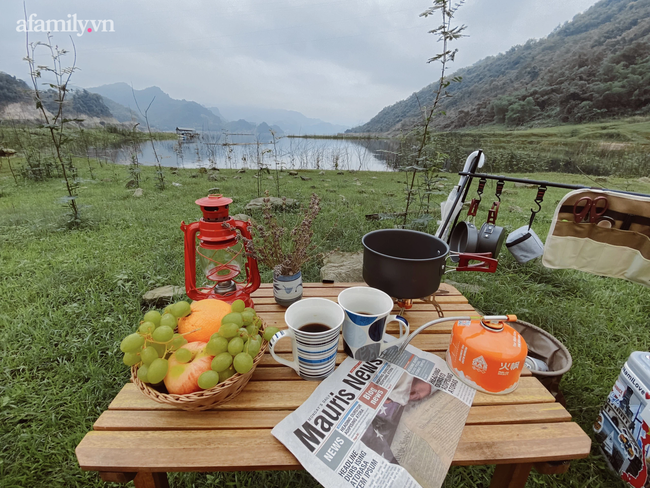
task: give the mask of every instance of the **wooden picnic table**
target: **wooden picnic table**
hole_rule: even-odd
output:
[[[203,412],[188,412],[148,399],[131,383],[126,384],[75,449],[81,469],[98,471],[104,481],[127,482],[134,479],[136,487],[168,487],[166,472],[280,470],[303,469],[298,460],[270,434],[273,427],[308,399],[319,383],[303,380],[291,369],[275,362],[267,351],[246,388],[232,401]],[[560,473],[568,469],[570,460],[588,457],[591,441],[563,406],[525,369],[518,388],[508,395],[491,395],[477,392],[453,460],[453,465],[497,464],[490,487],[513,488],[524,487],[532,467],[545,474]],[[271,284],[263,284],[253,296],[256,310],[268,325],[285,328],[283,317],[285,309],[275,304]],[[413,346],[443,356],[448,346],[453,322],[446,322],[429,328],[412,341]],[[448,317],[477,314],[465,297],[450,285],[442,284],[435,297]],[[363,283],[311,284],[304,284],[304,297],[325,297],[334,300],[344,288]],[[437,317],[432,305],[417,302],[405,313],[412,330]],[[290,340],[277,343],[276,351],[290,358]],[[346,357],[340,344],[337,365]],[[397,325],[393,324],[388,332],[398,334]]]

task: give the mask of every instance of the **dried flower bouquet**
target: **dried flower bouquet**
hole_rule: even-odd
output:
[[[312,241],[313,233],[312,226],[320,210],[320,198],[312,193],[308,207],[304,208],[302,221],[289,231],[279,223],[277,218],[273,211],[268,192],[266,192],[265,204],[262,210],[263,214],[263,223],[254,223],[252,227],[253,241],[245,239],[247,251],[259,262],[272,269],[275,276],[291,276],[300,271],[302,266],[309,261],[323,256],[323,253],[316,253],[317,246]],[[286,207],[286,197],[283,197],[283,207]]]

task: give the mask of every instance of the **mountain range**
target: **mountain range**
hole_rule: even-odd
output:
[[[224,118],[231,120],[243,119],[258,124],[263,122],[281,127],[284,132],[293,135],[328,135],[342,133],[350,126],[329,123],[315,118],[309,118],[299,112],[290,110],[280,109],[270,109],[233,105],[220,105],[220,108],[209,108],[216,114]]]
[[[153,86],[140,90],[133,90],[131,86],[125,83],[116,83],[88,88],[89,92],[96,93],[109,100],[117,103],[127,108],[132,113],[144,112],[151,103],[147,114],[151,125],[157,129],[165,131],[173,130],[177,127],[184,127],[208,131],[221,131],[224,126],[222,119],[204,106],[192,101],[174,99],[157,86]]]
[[[208,108],[193,101],[173,99],[158,87],[154,86],[141,90],[133,90],[127,83],[115,83],[97,87],[87,88],[89,92],[96,93],[102,96],[107,106],[113,104],[112,114],[120,121],[131,120],[130,116],[144,111],[151,102],[148,114],[150,124],[158,130],[169,131],[179,127],[189,128],[206,131],[221,131],[254,134],[264,140],[271,139],[270,128],[278,136],[286,134],[306,134],[315,135],[336,134],[345,130],[349,127],[331,124],[318,119],[311,119],[298,112],[286,110],[235,106],[212,107]],[[137,106],[133,97],[137,100]]]
[[[526,42],[498,55],[486,58],[469,67],[458,70],[447,78],[462,77],[462,82],[452,82],[446,90],[448,96],[442,99],[436,108],[439,113],[433,120],[434,127],[440,130],[454,130],[491,124],[504,124],[511,127],[585,122],[614,117],[650,114],[650,0],[602,0],[556,29],[545,38]],[[418,125],[422,119],[421,107],[431,107],[439,82],[434,82],[405,99],[383,109],[368,122],[346,132],[397,134]]]
[[[174,99],[157,86],[134,91],[127,83],[116,83],[90,88],[73,88],[67,100],[66,113],[68,117],[81,118],[90,124],[138,123],[144,128],[145,121],[142,114],[148,109],[147,116],[153,130],[172,131],[179,127],[206,131],[246,133],[254,134],[264,141],[272,138],[270,130],[277,136],[288,134],[330,135],[345,131],[346,126],[330,124],[319,119],[309,118],[295,111],[237,106],[224,106],[224,116],[218,107],[207,108],[194,101]],[[30,85],[15,77],[0,71],[0,120],[40,120],[40,115],[33,108]],[[45,107],[51,112],[56,110],[53,92],[44,91]]]

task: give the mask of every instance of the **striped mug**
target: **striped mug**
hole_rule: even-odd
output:
[[[277,332],[270,341],[270,351],[272,356],[278,363],[288,366],[304,379],[313,380],[320,380],[326,378],[334,371],[336,364],[336,357],[341,329],[344,318],[343,309],[335,302],[321,298],[307,298],[290,305],[285,314],[285,321],[288,328]],[[293,359],[289,360],[280,357],[275,351],[275,347],[278,341],[286,337],[291,338]]]

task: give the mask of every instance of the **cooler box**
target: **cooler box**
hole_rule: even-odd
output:
[[[650,352],[633,352],[625,363],[613,388],[600,412],[594,425],[595,436],[606,459],[614,471],[625,481],[635,488],[650,486],[650,477],[648,476],[647,459],[650,454],[650,408],[646,408],[650,402]]]

